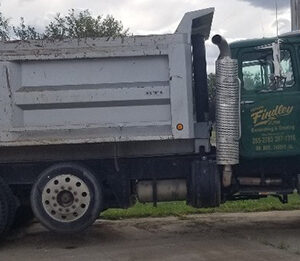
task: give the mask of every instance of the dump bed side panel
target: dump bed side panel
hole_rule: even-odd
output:
[[[134,37],[108,40],[102,39],[68,40],[58,42],[44,41],[22,42],[3,44],[1,48],[0,56],[2,60],[0,64],[0,98],[0,145],[5,146],[52,144],[90,143],[101,142],[143,140],[192,139],[193,135],[192,68],[191,47],[185,34],[175,34],[162,36]],[[180,122],[185,128],[179,132],[176,127]]]

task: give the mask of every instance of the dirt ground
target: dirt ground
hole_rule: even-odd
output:
[[[251,213],[241,214],[215,214],[191,216],[183,218],[161,218],[139,219],[119,221],[98,221],[89,229],[85,232],[70,236],[57,235],[47,231],[39,223],[34,223],[29,227],[15,232],[6,240],[0,243],[0,261],[21,261],[61,260],[65,261],[72,260],[84,260],[88,261],[101,260],[117,261],[124,260],[132,261],[137,260],[177,260],[184,261],[195,260],[199,261],[206,260],[241,260],[245,261],[276,260],[300,261],[300,211],[290,211],[286,212]]]

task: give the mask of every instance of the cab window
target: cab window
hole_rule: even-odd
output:
[[[252,52],[244,54],[242,58],[242,83],[244,91],[269,91],[274,90],[274,72],[273,55],[271,50],[265,51]],[[281,86],[284,90],[285,87],[292,87],[294,84],[294,77],[292,65],[291,55],[288,50],[281,50],[281,60],[282,82]]]
[[[286,50],[282,51],[281,52],[281,62],[282,74],[284,78],[285,76],[285,81],[286,87],[291,87],[293,86],[295,82],[294,77],[292,65],[292,61],[290,52]]]

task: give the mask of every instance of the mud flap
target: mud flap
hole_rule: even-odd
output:
[[[192,164],[190,174],[188,180],[188,191],[187,204],[192,206],[196,208],[200,208],[219,207],[221,200],[221,187],[220,176],[216,162],[212,161],[204,160],[195,160]]]

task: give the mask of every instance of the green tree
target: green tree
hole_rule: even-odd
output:
[[[2,13],[1,11],[0,14],[0,41],[5,41],[9,40],[9,30],[10,28],[9,23],[9,19],[5,18]]]
[[[29,25],[25,25],[25,22],[23,17],[21,17],[19,26],[13,26],[13,31],[18,40],[26,40],[41,39],[42,37],[42,35],[37,32],[35,28],[35,27]]]
[[[115,19],[113,16],[109,15],[104,18],[101,16],[93,17],[89,10],[77,11],[70,9],[67,15],[63,16],[61,14],[57,14],[44,29],[44,32],[39,33],[34,26],[26,25],[24,18],[21,16],[19,25],[10,27],[9,23],[9,19],[5,18],[0,11],[0,41],[8,41],[10,38],[20,40],[47,39],[46,38],[54,39],[75,38],[98,37],[120,37],[127,36],[129,30],[124,28],[122,22]]]
[[[47,27],[45,28],[44,38],[60,39],[67,38],[75,38],[98,37],[122,37],[128,35],[128,29],[124,30],[124,28],[121,22],[117,20],[112,16],[107,16],[105,19],[98,15],[95,19],[88,10],[77,12],[72,8],[66,16],[61,16],[61,14],[57,14]]]

